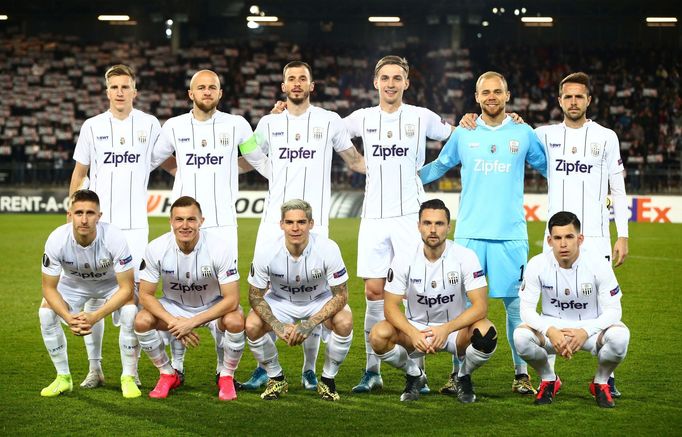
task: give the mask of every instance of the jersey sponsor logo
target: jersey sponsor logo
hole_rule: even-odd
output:
[[[222,165],[223,156],[215,156],[210,153],[204,156],[192,153],[188,153],[186,157],[186,165],[191,166],[197,166],[197,170],[198,169],[206,165]]]
[[[96,140],[100,141],[104,141],[109,139],[109,136],[108,135],[105,135],[101,136],[96,136]]]
[[[593,167],[593,165],[582,163],[580,161],[572,162],[562,159],[557,159],[556,164],[555,171],[562,172],[568,175],[572,173],[585,173],[590,174]]]
[[[484,274],[483,270],[480,270],[473,273],[473,278],[478,278],[484,276]]]
[[[293,294],[299,293],[312,292],[316,290],[318,286],[317,285],[311,286],[302,285],[298,287],[292,287],[285,284],[280,284],[280,290]]]
[[[205,291],[209,284],[198,284],[192,283],[189,285],[184,284],[175,282],[170,282],[170,290],[177,291],[182,291],[183,293],[190,292],[196,292]]]
[[[322,270],[318,268],[314,268],[311,272],[311,276],[315,279],[321,279],[323,275],[323,274]]]
[[[272,135],[273,137],[277,137],[285,135],[283,131],[279,131],[277,132],[273,132]]]
[[[207,278],[211,277],[213,276],[213,272],[210,266],[202,266],[201,269],[201,273],[202,277]]]
[[[342,277],[343,276],[347,274],[346,269],[344,266],[342,269],[337,272],[333,273],[333,277],[336,278]]]
[[[509,149],[511,154],[518,154],[519,148],[519,141],[514,140],[510,140],[509,143]]]
[[[273,272],[270,272],[270,276],[278,278],[284,278],[284,274],[277,273]]]
[[[63,263],[67,265],[72,265],[75,263],[72,261],[64,260]]]
[[[439,294],[435,296],[417,295],[417,304],[425,305],[431,308],[435,305],[442,305],[451,303],[455,301],[455,294],[445,295]]]
[[[84,272],[82,273],[78,271],[74,270],[70,270],[69,272],[71,275],[79,277],[83,279],[97,279],[102,278],[106,276],[107,272]]]
[[[121,265],[125,265],[131,262],[133,258],[132,255],[129,255],[129,256],[123,259],[119,260],[119,264]],[[100,263],[102,262],[101,260]]]
[[[402,157],[407,155],[408,147],[399,147],[395,144],[388,147],[384,147],[380,145],[372,145],[372,156],[376,157],[380,157],[384,160],[390,157]]]
[[[421,278],[410,278],[410,281],[414,284],[421,284],[422,280]]]
[[[45,253],[44,252],[42,259],[42,265],[45,267],[49,267],[50,265],[50,261],[49,256]]]
[[[555,288],[551,285],[548,285],[542,284],[541,287],[543,290],[547,290],[548,292],[553,290]]]
[[[414,137],[416,130],[416,128],[414,124],[406,124],[405,127],[405,133],[406,137],[410,138]]]
[[[191,138],[187,137],[181,137],[183,138],[178,138],[177,141],[181,143],[185,143],[190,142]]]
[[[377,132],[377,129],[375,128],[367,128],[365,133],[372,134]]]
[[[561,147],[561,143],[550,143],[550,148],[557,148]]]
[[[112,266],[112,260],[107,258],[104,259],[100,259],[98,262],[98,265],[100,269],[106,269]],[[133,258],[131,257],[130,257],[131,259]]]
[[[313,130],[313,138],[316,140],[320,140],[323,138],[324,132],[324,128],[318,127],[314,127]]]
[[[130,153],[126,151],[122,154],[111,152],[104,152],[104,164],[112,164],[116,167],[120,164],[128,163],[133,164],[138,163],[139,161],[140,154]]]
[[[296,159],[313,159],[316,152],[316,150],[308,150],[301,147],[297,149],[291,149],[287,147],[279,147],[280,154],[279,155],[279,159],[285,160],[291,162]]]
[[[582,310],[587,308],[589,304],[587,303],[576,302],[574,299],[569,302],[565,302],[555,298],[551,298],[550,304],[562,311],[569,310],[567,309],[576,310]]]
[[[617,295],[620,291],[620,290],[619,286],[615,286],[617,287],[613,289],[609,292],[611,296],[613,296]]]
[[[165,274],[171,275],[175,273],[175,271],[173,270],[168,270],[162,269],[162,273]]]
[[[583,295],[587,296],[591,294],[593,290],[592,284],[590,283],[582,283],[580,287],[581,287],[581,291]]]
[[[506,164],[497,160],[490,162],[483,159],[476,159],[475,164],[474,171],[484,173],[482,174],[487,175],[490,173],[509,173],[511,170],[511,164]]]
[[[448,272],[447,275],[448,283],[452,285],[456,285],[459,281],[459,275],[457,272],[451,271],[452,272]]]

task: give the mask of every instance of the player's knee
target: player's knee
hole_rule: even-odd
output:
[[[141,310],[143,311],[138,312],[134,320],[134,327],[135,331],[142,333],[148,331],[153,328],[155,323],[155,319],[153,315],[145,310]]]
[[[626,357],[630,336],[629,328],[622,326],[612,326],[605,332],[604,341],[605,345],[608,343],[612,352],[618,360],[622,360]]]
[[[352,314],[348,311],[341,311],[334,317],[333,322],[333,331],[338,335],[343,337],[347,336],[351,333],[353,329],[353,325]]]
[[[263,335],[263,323],[259,316],[255,312],[251,311],[245,320],[245,324],[244,329],[248,338],[252,340],[255,340],[259,338]]]
[[[497,343],[497,332],[494,326],[490,326],[484,336],[478,328],[475,328],[471,339],[471,343],[474,348],[475,349],[484,353],[491,353],[495,350]]]
[[[373,326],[369,336],[370,342],[372,348],[376,353],[381,354],[386,353],[388,350],[389,339],[391,338],[395,330],[387,321],[382,321]]]
[[[58,324],[58,317],[56,313],[50,308],[46,308],[40,307],[38,313],[41,326],[46,327]]]
[[[131,304],[132,305],[125,305],[121,307],[119,311],[120,313],[120,322],[122,327],[129,329],[133,329],[136,319],[136,315],[138,311],[136,306]]]
[[[535,335],[531,330],[526,327],[520,327],[515,329],[513,333],[513,339],[515,347],[517,352],[522,358],[530,353],[530,347],[532,342]]]
[[[241,313],[237,311],[233,311],[224,315],[221,319],[219,324],[219,328],[233,333],[238,333],[244,331],[245,327],[245,322],[243,317]]]

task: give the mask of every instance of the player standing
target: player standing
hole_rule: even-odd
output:
[[[135,329],[141,346],[161,373],[155,388],[148,395],[153,398],[166,398],[170,390],[177,387],[183,382],[178,371],[171,366],[158,330],[168,331],[183,344],[197,346],[199,339],[194,330],[215,320],[218,328],[222,333],[223,365],[218,379],[219,399],[228,401],[236,398],[233,376],[243,353],[244,343],[244,320],[239,303],[239,294],[236,247],[227,247],[221,239],[211,238],[200,227],[204,221],[200,204],[188,196],[182,196],[175,201],[171,207],[170,223],[173,230],[150,242],[147,248],[140,274],[140,300],[144,308],[138,314],[135,321]],[[159,280],[163,281],[163,296],[157,299],[155,294]]]
[[[364,325],[366,354],[366,368],[360,383],[352,388],[355,393],[368,392],[383,385],[380,373],[380,360],[373,351],[369,339],[370,330],[378,322],[384,319],[384,287],[388,270],[393,257],[399,253],[412,253],[420,238],[414,224],[418,219],[418,213],[421,203],[425,200],[423,187],[417,172],[425,162],[425,139],[446,140],[454,128],[428,109],[402,103],[403,95],[409,86],[409,66],[406,59],[396,56],[385,56],[377,62],[374,72],[374,87],[379,91],[379,106],[357,110],[344,119],[351,137],[361,137],[364,145],[364,153],[367,170],[365,194],[358,240],[357,274],[365,280],[366,309]]]
[[[462,189],[455,233],[456,242],[475,251],[488,278],[489,296],[503,299],[507,315],[507,337],[511,347],[515,370],[515,376],[512,386],[512,391],[524,394],[536,393],[529,379],[526,363],[517,355],[513,342],[513,331],[520,323],[518,291],[526,264],[529,250],[523,199],[525,166],[526,162],[542,173],[546,173],[546,158],[542,144],[529,126],[515,123],[503,112],[510,97],[506,81],[500,73],[486,72],[479,77],[476,84],[476,100],[483,114],[476,120],[478,127],[474,130],[458,129],[450,138],[435,161],[425,166],[420,172],[421,180],[428,183],[440,178],[451,168],[461,163],[461,177]]]
[[[588,351],[598,357],[598,367],[589,389],[600,407],[611,408],[615,406],[608,383],[609,376],[626,356],[630,334],[628,328],[620,321],[622,312],[620,288],[610,265],[599,261],[601,257],[597,252],[583,252],[581,248],[584,238],[580,230],[580,222],[574,213],[562,211],[553,215],[548,222],[550,235],[547,239],[552,249],[534,257],[529,262],[520,293],[522,325],[514,331],[514,339],[518,352],[538,373],[542,380],[535,404],[551,404],[562,384],[550,363],[548,355],[559,354],[568,360],[580,349]],[[542,311],[540,315],[535,310],[541,299]]]
[[[405,371],[407,383],[400,401],[418,400],[420,389],[425,382],[425,375],[415,362],[408,359],[444,350],[458,357],[462,363],[455,376],[457,396],[460,402],[469,403],[476,401],[470,374],[490,359],[497,345],[497,331],[487,317],[487,292],[485,276],[475,253],[471,250],[447,240],[450,227],[450,212],[441,200],[433,198],[420,206],[418,227],[422,241],[415,252],[395,255],[387,277],[385,301],[386,320],[375,324],[370,335],[372,347],[381,360]],[[405,313],[399,309],[405,298]],[[467,306],[467,298],[472,305]]]
[[[134,303],[133,292],[134,283],[133,260],[122,232],[112,225],[100,221],[101,215],[97,193],[89,190],[81,190],[74,193],[68,213],[71,222],[60,226],[51,233],[46,243],[42,263],[42,282],[43,298],[39,311],[40,324],[43,340],[57,372],[57,378],[41,391],[41,396],[50,397],[72,391],[73,385],[68,362],[66,338],[59,321],[66,323],[75,336],[90,336],[94,326],[112,312],[115,322],[120,322],[119,343],[122,364],[121,387],[124,398],[138,398],[141,393],[135,382],[139,347],[133,331],[133,324],[137,309]],[[82,310],[89,299],[100,299],[104,302],[96,311]]]
[[[89,189],[97,193],[101,202],[102,220],[112,224],[123,231],[133,258],[132,264],[135,268],[135,282],[138,282],[139,267],[148,239],[147,200],[147,189],[149,174],[153,167],[151,161],[152,150],[160,133],[160,125],[156,117],[133,108],[133,101],[137,94],[135,74],[129,66],[119,64],[111,67],[105,72],[106,93],[109,100],[109,110],[85,121],[81,129],[74,153],[75,166],[71,178],[69,196],[83,186],[89,173]],[[104,374],[101,366],[104,320],[100,320],[92,329],[92,334],[84,337],[90,370],[80,387],[94,388],[104,384]],[[104,304],[104,300],[92,300],[85,303],[85,311],[96,311]]]

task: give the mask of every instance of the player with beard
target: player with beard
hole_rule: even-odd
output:
[[[280,226],[281,215],[280,208],[283,203],[291,199],[303,199],[312,205],[315,225],[310,232],[327,238],[329,233],[329,214],[331,202],[331,172],[333,151],[337,153],[351,170],[362,173],[366,172],[364,158],[354,147],[339,114],[311,105],[310,94],[315,88],[310,65],[301,61],[292,61],[283,68],[282,92],[287,96],[283,111],[264,116],[259,122],[252,140],[240,146],[243,156],[256,168],[262,167],[264,159],[268,161],[267,167],[271,168],[268,192],[255,246],[255,257],[263,251],[273,251],[273,244],[283,235]],[[304,361],[302,371],[302,385],[309,390],[317,390],[316,361],[319,349],[319,329],[315,329],[304,343]],[[260,366],[242,386],[248,389],[255,389],[269,381],[265,372]]]
[[[177,170],[173,187],[172,202],[182,196],[189,196],[197,200],[202,206],[204,221],[202,228],[208,239],[220,238],[228,248],[238,248],[235,202],[238,189],[238,174],[252,169],[248,163],[238,158],[238,146],[250,138],[253,133],[249,123],[242,117],[222,112],[216,109],[223,94],[219,78],[215,71],[201,70],[194,74],[191,80],[188,95],[193,104],[192,110],[185,114],[171,118],[163,125],[161,136],[153,152],[153,162],[162,162],[174,153],[177,161]],[[184,371],[184,348],[180,342],[172,340],[173,366],[181,375]],[[215,340],[218,357],[217,374],[223,371],[222,334],[213,322],[210,327]]]
[[[544,144],[548,159],[548,218],[563,210],[577,214],[581,222],[584,239],[581,250],[587,252],[595,252],[598,257],[610,265],[613,259],[616,268],[623,263],[628,253],[628,221],[629,217],[624,180],[624,168],[620,154],[620,146],[616,133],[587,118],[586,114],[591,101],[589,76],[581,71],[567,76],[560,82],[558,101],[564,116],[562,123],[537,128],[535,132]],[[612,196],[615,221],[618,237],[611,249],[609,212],[607,194]],[[612,397],[621,397],[615,386],[615,380],[612,375],[608,380]],[[543,250],[548,251],[550,247],[546,238]]]
[[[477,79],[475,96],[483,114],[477,120],[478,127],[474,130],[457,129],[450,138],[435,161],[422,168],[419,174],[424,184],[429,183],[442,177],[450,169],[461,163],[461,181],[462,189],[455,233],[456,242],[475,251],[488,278],[490,297],[502,299],[507,313],[507,337],[511,347],[515,370],[512,391],[523,394],[534,394],[535,390],[530,382],[526,363],[517,354],[513,341],[513,331],[521,323],[518,293],[528,257],[529,247],[523,200],[525,166],[526,162],[545,175],[547,163],[544,148],[532,129],[528,125],[515,123],[503,112],[510,97],[505,78],[500,73],[488,71]],[[452,386],[456,383],[454,373],[451,378]]]

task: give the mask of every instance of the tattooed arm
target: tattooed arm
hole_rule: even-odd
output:
[[[332,317],[344,308],[347,302],[348,298],[347,282],[331,287],[332,297],[319,311],[306,320],[297,325],[292,335],[288,341],[289,345],[294,345],[302,343],[310,334],[315,327]]]
[[[271,309],[264,296],[266,289],[261,289],[251,285],[249,287],[249,302],[251,307],[261,319],[263,321],[272,328],[276,335],[285,341],[287,341],[289,331],[286,326],[274,316]]]

